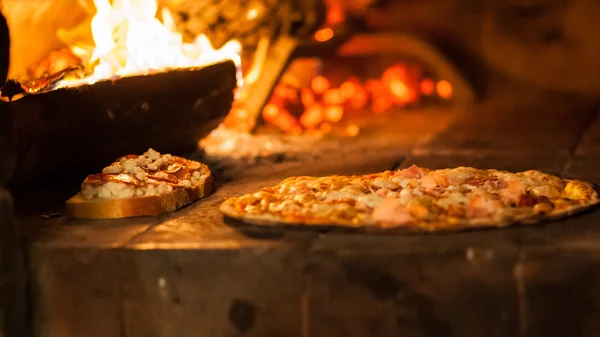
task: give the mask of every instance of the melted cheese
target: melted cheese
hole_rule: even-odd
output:
[[[439,206],[445,208],[449,207],[450,205],[459,206],[464,206],[468,204],[469,204],[471,197],[470,195],[463,195],[465,194],[454,192],[456,193],[450,193],[446,196],[442,198],[437,200],[436,203]]]
[[[385,179],[380,177],[375,179],[371,182],[371,185],[376,187],[381,188],[396,189],[398,186],[390,179]]]
[[[358,202],[359,202],[371,208],[375,208],[376,207],[382,202],[384,198],[380,196],[371,194],[370,195],[366,195],[358,198]]]

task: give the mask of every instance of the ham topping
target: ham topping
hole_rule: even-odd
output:
[[[527,186],[523,182],[519,180],[513,180],[508,182],[508,186],[498,191],[498,193],[501,197],[504,202],[508,204],[518,204],[522,195],[526,193]]]
[[[421,168],[415,165],[413,165],[408,168],[404,169],[403,169],[397,172],[396,175],[408,178],[417,178],[417,179],[422,177],[425,175],[425,171]]]
[[[399,204],[397,199],[391,198],[386,198],[375,208],[372,215],[374,220],[382,224],[383,225],[393,227],[393,226],[402,225],[408,224],[414,221],[414,217],[406,206]]]
[[[477,187],[481,187],[487,190],[497,190],[508,187],[508,182],[504,181],[497,178],[473,177],[471,177],[465,181],[465,184]]]
[[[475,195],[470,201],[466,211],[466,215],[471,218],[476,218],[487,217],[500,211],[503,207],[502,203],[497,200],[492,199],[481,195]]]
[[[421,187],[425,189],[432,189],[438,186],[438,184],[434,177],[430,176],[426,176],[421,179]]]

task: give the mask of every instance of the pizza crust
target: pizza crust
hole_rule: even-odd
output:
[[[447,233],[510,227],[524,225],[536,225],[560,220],[592,210],[598,207],[599,203],[597,202],[588,206],[581,206],[552,214],[501,222],[482,221],[462,222],[455,224],[451,224],[447,222],[438,222],[436,228],[421,226],[382,228],[374,225],[366,226],[345,226],[337,224],[295,222],[291,221],[271,215],[262,215],[242,214],[236,211],[228,205],[223,204],[220,209],[226,217],[226,223],[238,228],[246,230],[276,230],[281,229],[315,231],[324,233],[329,232],[379,234],[402,234],[400,235],[431,233]]]
[[[288,228],[324,231],[360,232],[371,233],[402,233],[451,232],[490,228],[502,228],[517,225],[530,225],[562,219],[592,209],[600,203],[600,198],[595,186],[585,182],[575,181],[581,186],[585,186],[586,197],[577,205],[570,205],[564,209],[555,209],[548,213],[535,214],[531,212],[495,220],[493,218],[463,219],[451,222],[445,219],[438,219],[432,222],[422,221],[412,225],[387,227],[377,223],[364,223],[360,224],[349,222],[315,220],[309,217],[301,220],[292,219],[273,213],[256,214],[256,213],[240,211],[236,204],[240,200],[236,198],[230,198],[221,205],[220,210],[227,218],[229,223],[236,226],[246,228]],[[557,180],[566,183],[572,180],[565,180],[537,171],[522,172],[524,176],[556,182]],[[310,177],[291,177],[283,181],[272,189],[300,178],[305,179]],[[502,174],[512,174],[504,171],[489,170],[486,172]],[[463,168],[468,172],[471,168]],[[481,172],[481,170],[473,169],[472,170]]]

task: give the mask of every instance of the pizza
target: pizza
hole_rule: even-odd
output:
[[[211,172],[207,166],[202,163],[167,154],[163,154],[151,149],[140,155],[127,155],[117,159],[114,163],[104,168],[101,173],[89,175],[82,183],[80,192],[66,202],[67,215],[74,218],[121,218],[148,215],[156,215],[175,210],[198,200],[210,193],[212,182]]]
[[[291,226],[316,227],[323,226],[337,228],[355,229],[425,231],[441,231],[487,227],[502,227],[517,223],[527,224],[566,216],[598,204],[598,194],[589,183],[576,180],[565,180],[536,170],[514,173],[497,170],[484,170],[467,167],[433,170],[413,165],[405,169],[358,176],[298,177],[287,178],[275,186],[264,188],[258,192],[228,199],[219,207],[225,215],[251,225],[268,226],[287,225]]]

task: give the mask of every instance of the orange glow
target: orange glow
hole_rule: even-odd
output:
[[[452,86],[449,82],[445,80],[442,80],[438,82],[436,86],[437,92],[440,97],[444,99],[448,99],[452,97],[453,90]]]
[[[341,120],[343,116],[343,108],[340,106],[329,106],[325,108],[325,119],[330,122],[337,122]]]
[[[385,69],[381,77],[368,79],[363,82],[355,76],[348,76],[338,87],[325,76],[315,76],[308,87],[298,88],[286,85],[281,85],[277,87],[268,105],[262,113],[268,122],[277,126],[287,133],[297,133],[306,130],[313,130],[324,134],[331,131],[336,123],[345,120],[349,123],[355,114],[383,113],[395,106],[401,106],[414,102],[418,102],[421,97],[422,87],[432,86],[435,92],[437,83],[430,79],[422,79],[422,68],[409,64],[399,63]],[[360,133],[360,128],[353,123],[343,127],[337,126],[345,135],[354,136]],[[345,116],[345,109],[352,109],[352,116]],[[444,83],[441,81],[443,91]]]
[[[373,102],[372,107],[373,112],[380,113],[384,112],[390,108],[393,105],[390,99],[386,96],[380,96],[376,98],[375,98]]]
[[[297,125],[294,125],[288,132],[293,135],[301,135],[303,131],[301,126]]]
[[[300,118],[300,123],[308,129],[312,129],[318,126],[322,122],[324,118],[323,113],[323,107],[319,105],[312,105]]]
[[[284,109],[280,109],[278,113],[274,119],[270,120],[270,122],[277,126],[284,131],[288,133],[295,134],[301,133],[302,129],[298,124],[296,118],[288,111]]]
[[[318,94],[322,94],[330,88],[330,84],[328,79],[322,76],[318,76],[313,79],[311,83],[311,87],[314,93]]]
[[[263,116],[267,119],[272,119],[276,117],[277,117],[280,112],[278,107],[276,105],[272,104],[267,104],[263,110]]]
[[[364,85],[366,90],[371,93],[377,95],[381,93],[383,89],[383,87],[381,81],[373,79],[368,79],[365,83]]]
[[[334,34],[333,30],[330,28],[325,28],[318,30],[314,35],[315,40],[319,42],[324,42],[330,40],[332,37],[333,39]]]
[[[361,87],[359,87],[355,94],[350,98],[350,104],[352,108],[357,109],[361,109],[365,107],[368,101],[368,97],[366,91]]]
[[[278,123],[283,130],[291,130],[296,124],[295,122],[295,118],[286,110],[280,110],[280,115],[278,119]]]
[[[118,76],[142,75],[177,68],[199,67],[230,58],[240,67],[241,44],[236,41],[229,41],[219,49],[215,49],[206,35],[198,35],[193,43],[184,43],[182,35],[176,32],[173,17],[167,8],[160,9],[161,22],[158,18],[159,8],[157,0],[123,0],[119,1],[93,0],[97,12],[91,20],[91,29],[94,47],[83,47],[75,44],[70,46],[72,52],[84,61],[84,66],[93,74],[83,79],[62,80],[57,87],[66,87],[94,83],[100,80]]]
[[[395,97],[397,102],[410,102],[411,98],[411,95],[410,90],[407,85],[403,82],[399,80],[395,80],[390,83],[390,87],[389,88],[393,96],[394,97]]]
[[[331,130],[331,125],[327,123],[322,123],[324,124],[321,124],[320,128],[319,128],[322,133],[326,133],[325,134],[330,132]]]
[[[340,87],[340,92],[342,96],[343,97],[347,99],[352,97],[357,91],[359,86],[355,83],[351,81],[345,81]]]
[[[345,14],[344,16],[343,10],[334,10],[330,12],[327,17],[327,20],[329,24],[338,24],[343,22]]]
[[[389,94],[392,101],[397,104],[404,104],[416,101],[419,95],[415,92],[415,88],[410,85],[414,83],[418,83],[416,78],[411,78],[407,69],[407,66],[403,64],[397,64],[387,69],[382,76],[382,82],[385,89]]]
[[[306,88],[305,88],[301,90],[301,101],[304,106],[305,107],[309,107],[315,104],[316,101],[313,93],[310,89]]]
[[[326,0],[326,2],[328,9],[326,17],[326,23],[331,26],[341,24],[345,19],[345,15],[342,3],[343,0]]]
[[[357,125],[353,124],[352,124],[348,126],[347,125],[346,132],[349,136],[355,136],[359,134],[360,130],[360,129]]]
[[[435,87],[433,80],[426,78],[427,79],[423,79],[420,84],[420,89],[423,95],[431,95],[434,93]]]
[[[282,85],[277,85],[274,90],[274,94],[279,97],[289,100],[293,102],[296,102],[298,98],[296,89]]]
[[[246,119],[248,116],[248,111],[246,109],[240,108],[241,109],[237,109],[236,113],[237,117],[241,118],[242,119]]]
[[[344,96],[341,93],[340,89],[330,89],[324,93],[323,98],[323,102],[327,105],[338,105],[344,103],[346,100]]]
[[[223,123],[224,126],[231,129],[248,132],[255,126],[256,122],[255,118],[250,118],[247,110],[242,107],[234,106],[229,113]]]

